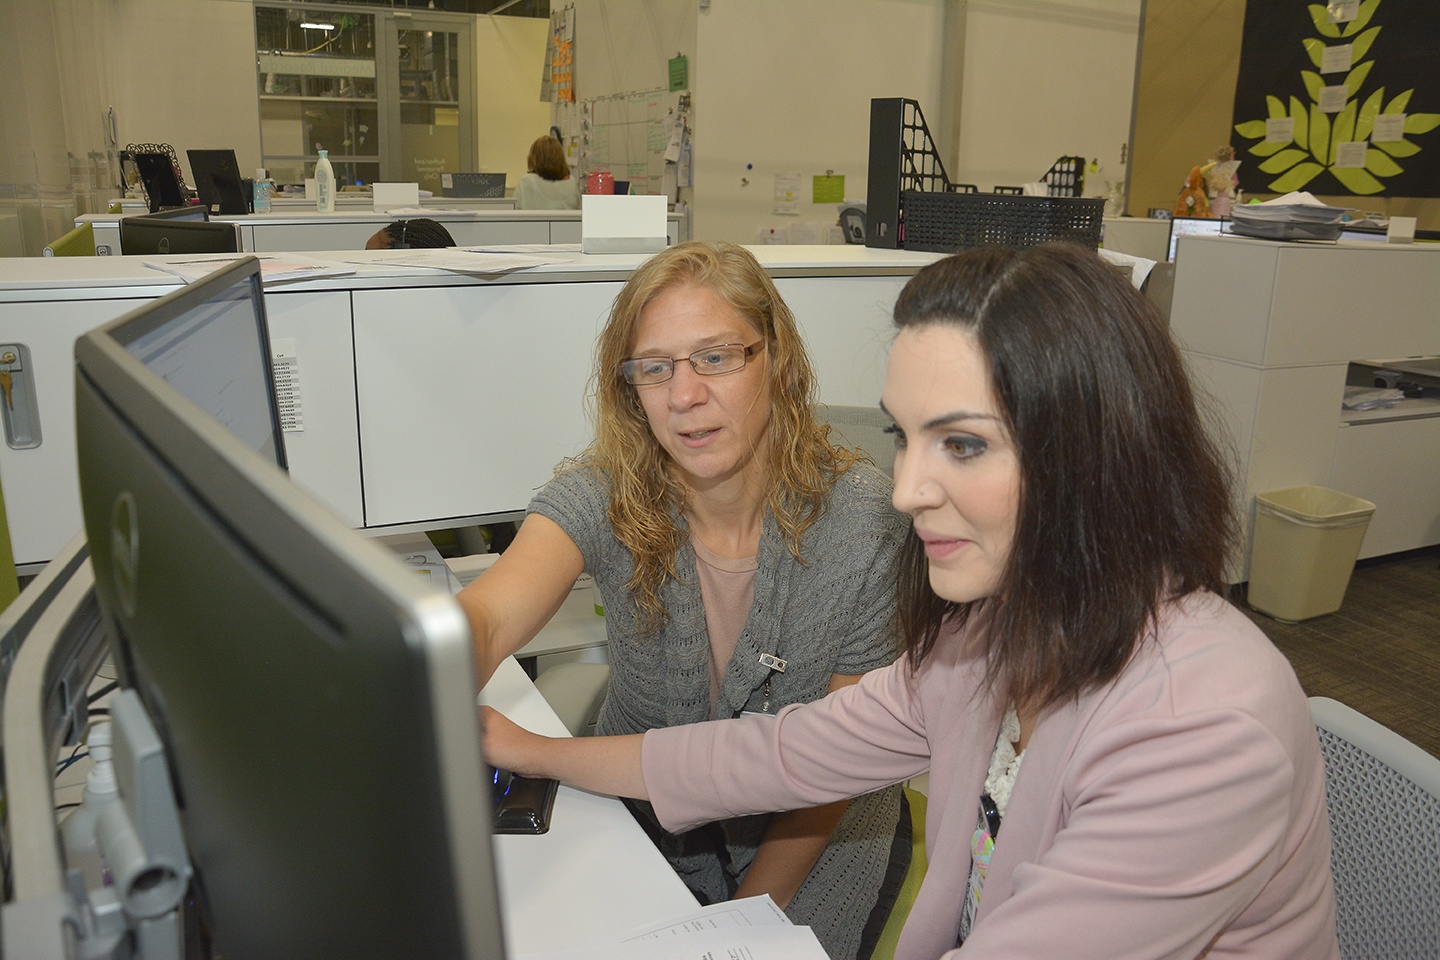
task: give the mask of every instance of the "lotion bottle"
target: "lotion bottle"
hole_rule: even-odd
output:
[[[335,179],[333,168],[328,158],[328,151],[321,148],[315,170],[317,209],[319,213],[334,213],[336,204]]]

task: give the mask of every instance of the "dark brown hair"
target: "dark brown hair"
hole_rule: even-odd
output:
[[[1224,591],[1224,571],[1236,530],[1227,465],[1202,419],[1181,356],[1158,314],[1119,271],[1085,248],[1048,244],[1021,250],[982,247],[924,267],[902,290],[894,310],[897,329],[949,324],[973,335],[987,362],[992,388],[1019,458],[1020,484],[1014,540],[994,597],[970,603],[950,603],[932,592],[923,548],[913,532],[903,550],[897,620],[902,644],[917,665],[931,651],[945,623],[961,623],[986,606],[984,649],[989,683],[1000,683],[1022,709],[1036,710],[1116,678],[1152,625],[1164,601],[1198,590]]]
[[[556,181],[568,179],[571,174],[569,166],[565,158],[563,145],[553,137],[547,135],[536,139],[530,147],[527,158],[527,169],[547,180]]]

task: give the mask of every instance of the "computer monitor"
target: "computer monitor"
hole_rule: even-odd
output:
[[[1228,219],[1214,218],[1173,217],[1170,222],[1167,259],[1171,263],[1175,262],[1179,236],[1184,235],[1197,235],[1218,236],[1228,232]]]
[[[382,548],[357,534],[292,484],[284,473],[146,366],[126,348],[163,326],[151,315],[174,310],[182,298],[165,297],[76,340],[76,422],[83,511],[98,596],[124,686],[136,689],[164,744],[194,877],[193,900],[217,952],[232,960],[284,956],[371,958],[407,956],[488,958],[504,956],[490,838],[491,790],[480,747],[470,635],[454,598],[416,579]],[[215,288],[235,279],[222,271],[191,286]]]
[[[243,215],[250,212],[251,200],[240,172],[235,152],[229,149],[187,149],[187,154],[197,193],[203,205],[212,212],[224,215]]]
[[[204,207],[185,208],[180,215],[173,218],[151,215],[122,218],[119,225],[122,255],[195,254],[232,253],[239,251],[238,231],[234,223],[190,219],[190,211],[197,210],[204,216]]]
[[[178,288],[111,333],[112,338],[151,371],[222,424],[251,449],[283,469],[287,467],[283,432],[270,357],[268,324],[258,259],[248,258],[223,267],[200,282]]]

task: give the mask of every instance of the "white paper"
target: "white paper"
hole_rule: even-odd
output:
[[[1320,70],[1321,74],[1327,74],[1348,72],[1352,62],[1352,44],[1342,44],[1334,46],[1327,46],[1324,51]]]
[[[1319,107],[1322,113],[1338,113],[1344,110],[1348,97],[1348,87],[1342,85],[1324,86],[1320,88]]]
[[[1395,142],[1403,139],[1406,114],[1379,114],[1375,118],[1370,140],[1376,143]]]
[[[773,925],[740,929],[700,930],[679,936],[582,947],[555,952],[520,954],[516,960],[722,960],[830,960],[810,927]]]
[[[262,283],[269,284],[286,281],[305,280],[334,276],[346,276],[356,273],[355,268],[341,263],[313,259],[292,254],[259,255]],[[194,282],[223,267],[256,254],[240,253],[201,256],[169,261],[151,260],[142,261],[149,267],[179,277],[187,283]]]
[[[1280,117],[1266,119],[1266,133],[1265,142],[1272,143],[1288,143],[1294,140],[1294,119],[1290,117]]]
[[[289,433],[303,432],[304,426],[298,355],[295,339],[291,338],[271,339],[271,363],[282,432]]]
[[[1352,21],[1358,16],[1358,12],[1360,0],[1329,0],[1327,7],[1328,20],[1332,23],[1344,23]]]
[[[627,941],[681,936],[696,931],[732,929],[767,926],[790,926],[793,922],[774,902],[768,894],[716,903],[642,927],[632,932]]]
[[[533,267],[548,263],[564,262],[565,258],[547,258],[500,253],[481,253],[459,248],[437,248],[433,249],[418,249],[355,262],[370,265],[422,267],[471,274],[495,274]]]
[[[1359,169],[1365,166],[1368,144],[1364,141],[1346,142],[1337,145],[1334,161],[1335,167],[1342,168]]]

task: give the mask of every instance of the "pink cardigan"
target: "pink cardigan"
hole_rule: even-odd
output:
[[[1323,764],[1305,698],[1287,661],[1240,611],[1210,595],[1193,595],[1167,608],[1156,637],[1148,638],[1116,682],[1046,711],[1031,736],[990,867],[973,931],[956,958],[1232,958],[1330,960],[1337,958]],[[965,654],[962,637],[942,639],[917,676],[902,660],[819,702],[786,708],[777,715],[653,730],[645,734],[642,756],[646,782],[661,823],[676,832],[718,818],[825,803],[931,772],[925,842],[929,868],[899,941],[897,960],[930,960],[954,949],[970,865],[970,839],[1003,705],[980,688],[981,663]]]

